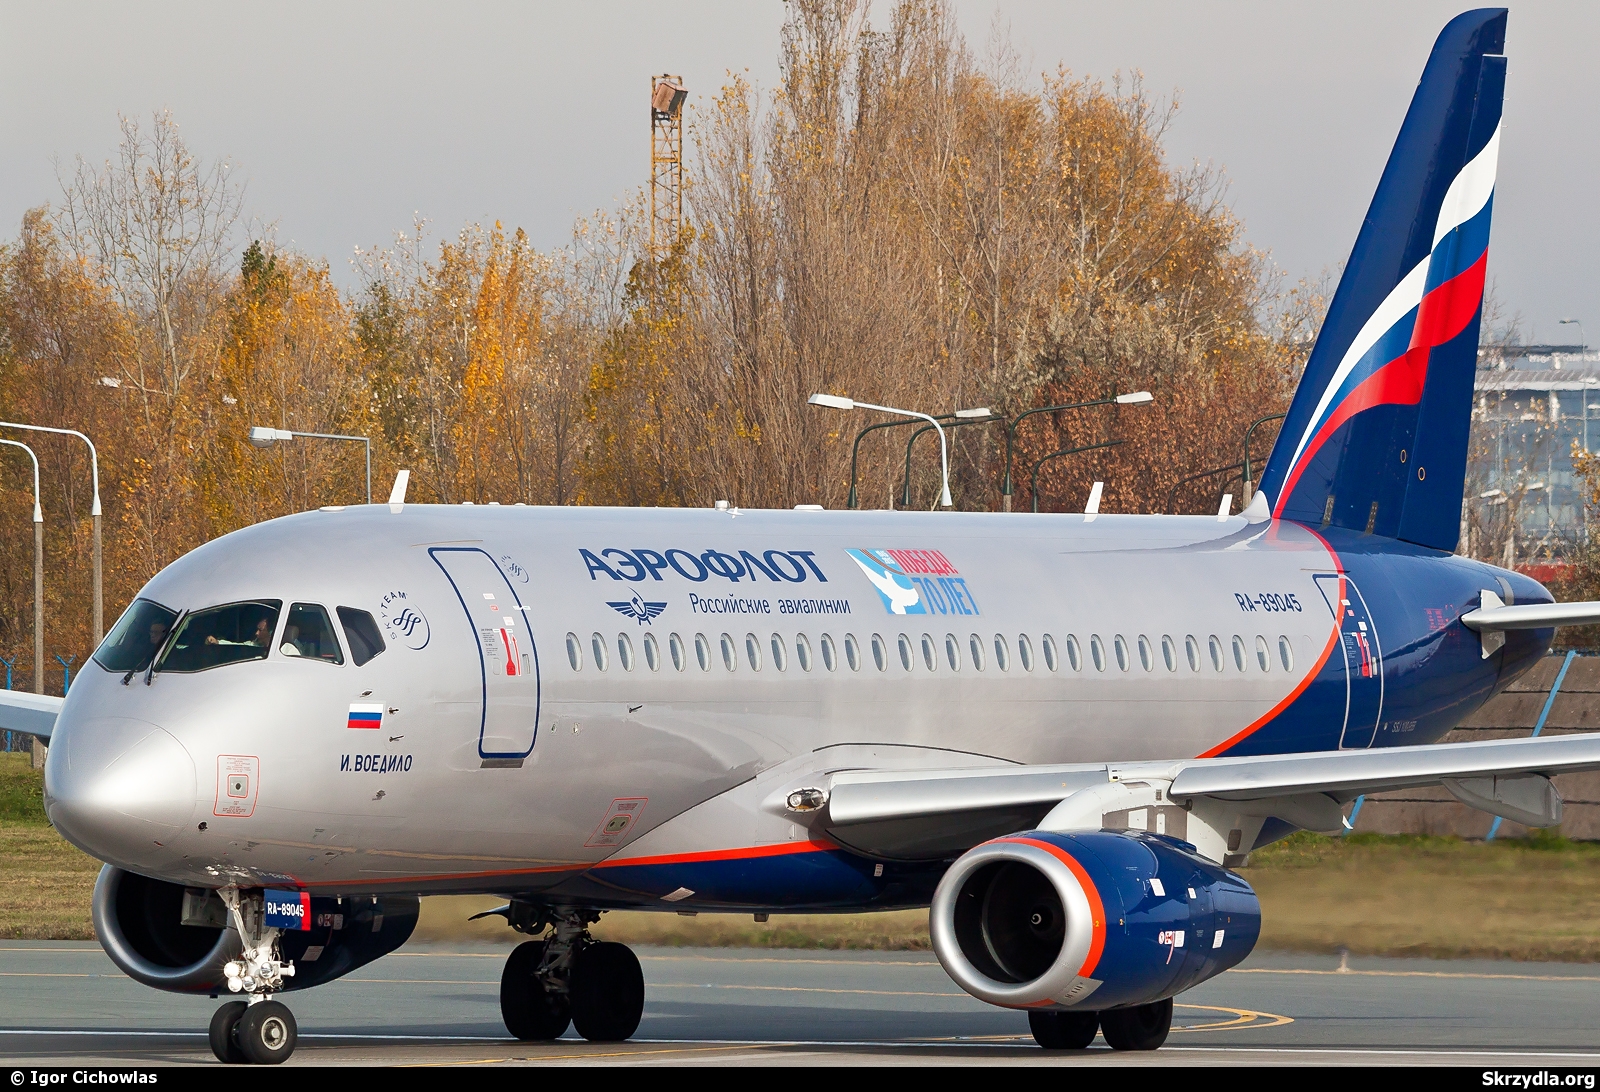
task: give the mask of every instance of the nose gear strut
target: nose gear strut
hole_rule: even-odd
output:
[[[232,885],[218,891],[242,944],[241,955],[223,967],[229,992],[246,994],[246,1002],[232,1001],[220,1006],[211,1023],[209,1038],[214,1054],[224,1063],[278,1064],[293,1054],[297,1041],[297,1024],[288,1007],[270,997],[283,989],[283,979],[295,975],[293,964],[279,959],[280,928],[265,926],[265,899],[261,890],[243,891]]]

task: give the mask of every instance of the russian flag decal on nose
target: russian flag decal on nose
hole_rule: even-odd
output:
[[[381,728],[384,706],[380,703],[350,703],[347,725],[349,729],[377,729]]]

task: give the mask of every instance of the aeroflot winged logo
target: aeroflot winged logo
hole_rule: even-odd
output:
[[[876,589],[888,613],[900,615],[915,614],[954,614],[979,615],[981,611],[965,580],[941,551],[922,549],[868,549],[847,549],[848,554]]]
[[[627,601],[608,601],[608,605],[624,616],[634,619],[641,625],[648,623],[664,612],[668,604],[664,602],[646,602],[636,594]]]

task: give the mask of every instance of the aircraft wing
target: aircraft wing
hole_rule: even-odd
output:
[[[1560,818],[1560,799],[1547,779],[1554,775],[1600,769],[1600,734],[1251,757],[915,771],[849,771],[830,774],[821,786],[824,802],[803,819],[814,831],[861,850],[890,857],[922,859],[955,855],[988,838],[1034,827],[1061,802],[1078,791],[1118,781],[1168,783],[1167,794],[1176,805],[1209,799],[1242,803],[1254,814],[1273,815],[1309,829],[1336,829],[1338,807],[1364,793],[1442,785],[1464,803],[1532,825],[1551,825]]]
[[[56,718],[65,699],[59,697],[6,690],[0,692],[0,730],[27,732],[48,743]]]

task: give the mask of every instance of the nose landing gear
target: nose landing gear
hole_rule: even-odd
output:
[[[544,938],[523,943],[508,958],[500,983],[502,1015],[508,1031],[521,1040],[547,1040],[559,1037],[570,1023],[589,1041],[622,1041],[635,1033],[643,1013],[644,985],[639,960],[624,944],[594,941],[586,927],[600,917],[597,911],[563,908],[539,912],[514,903],[506,917],[520,932],[539,933],[551,924],[555,930]]]
[[[277,959],[280,929],[264,925],[264,901],[261,892],[242,893],[236,888],[223,888],[219,893],[242,940],[242,955],[224,968],[230,992],[248,994],[248,1001],[231,1001],[221,1005],[214,1015],[209,1026],[209,1042],[215,1056],[225,1064],[280,1064],[293,1053],[297,1043],[297,1026],[293,1014],[283,1003],[269,999],[272,993],[283,989],[283,978],[294,975],[293,965]]]

